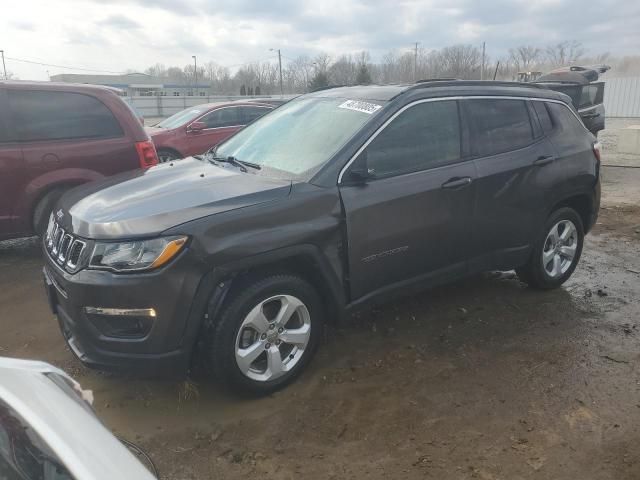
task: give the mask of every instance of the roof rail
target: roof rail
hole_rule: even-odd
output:
[[[327,90],[335,88],[345,87],[348,85],[327,85],[329,86],[320,87],[313,90],[309,93],[319,92],[320,91]]]
[[[452,80],[435,79],[429,80],[422,81],[411,86],[405,91],[409,91],[423,88],[445,86],[504,86],[517,87],[541,89],[546,89],[546,87],[532,83],[511,82],[507,81],[471,80]]]
[[[454,81],[460,81],[460,79],[451,77],[452,78],[435,78],[421,79],[414,82],[416,84],[418,84],[432,82]]]

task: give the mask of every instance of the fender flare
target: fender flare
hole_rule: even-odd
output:
[[[248,271],[279,264],[284,261],[303,258],[318,268],[315,272],[323,283],[323,292],[329,303],[330,313],[334,314],[337,322],[342,322],[347,315],[345,294],[341,288],[342,282],[335,273],[326,257],[316,245],[308,244],[302,244],[278,249],[265,252],[223,264],[212,268],[202,279],[198,287],[187,319],[185,331],[183,337],[183,347],[192,350],[191,357],[196,349],[197,343],[205,337],[201,333],[202,329],[211,327],[227,295],[240,275]]]

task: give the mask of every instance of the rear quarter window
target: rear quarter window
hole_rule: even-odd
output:
[[[559,146],[575,146],[577,138],[586,134],[587,132],[581,121],[572,112],[568,107],[563,104],[547,102],[547,106],[551,115],[555,130],[553,137],[554,143]]]
[[[478,156],[488,156],[518,149],[533,143],[533,132],[527,107],[524,100],[473,99],[463,101],[472,131],[472,153]]]
[[[21,90],[9,90],[8,95],[8,100],[13,119],[17,137],[22,141],[77,139],[103,139],[123,136],[123,130],[111,111],[98,99],[89,95],[67,92]]]

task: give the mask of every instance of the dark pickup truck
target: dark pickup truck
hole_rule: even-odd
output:
[[[98,368],[165,376],[187,371],[194,357],[205,359],[213,375],[234,387],[254,393],[268,393],[292,381],[310,361],[322,337],[323,323],[337,321],[359,307],[483,271],[514,269],[532,288],[557,288],[570,277],[580,258],[585,233],[594,225],[600,204],[599,152],[595,137],[586,130],[567,96],[535,85],[497,82],[429,81],[413,85],[329,88],[297,98],[262,117],[207,154],[111,178],[68,192],[57,205],[43,240],[46,290],[66,341],[84,364]]]

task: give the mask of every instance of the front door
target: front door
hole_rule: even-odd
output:
[[[196,121],[203,123],[205,128],[198,131],[191,130],[187,127],[188,142],[186,155],[192,155],[201,154],[205,152],[210,148],[215,146],[229,137],[242,127],[241,120],[238,113],[238,107],[222,107],[206,114]]]
[[[470,244],[472,202],[474,194],[475,164],[471,161],[462,161],[460,120],[457,101],[449,100],[418,103],[400,112],[373,137],[343,175],[340,191],[346,215],[351,296],[355,301],[375,291],[422,279],[454,277],[465,272],[468,248]]]

